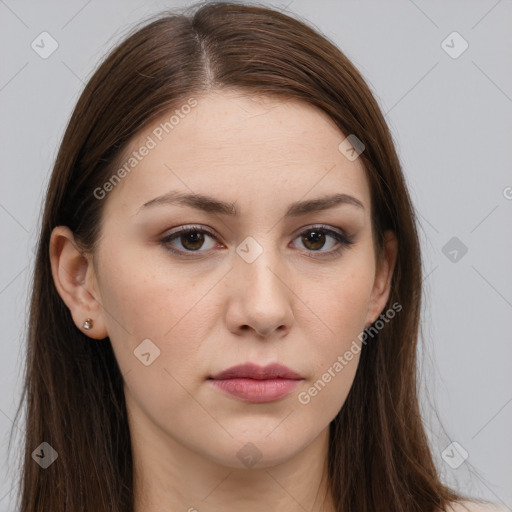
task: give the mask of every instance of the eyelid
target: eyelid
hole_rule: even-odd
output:
[[[349,236],[343,229],[328,225],[322,224],[311,224],[300,228],[297,230],[295,235],[296,237],[306,232],[317,229],[325,231],[329,233],[335,233],[344,237],[349,238]]]
[[[191,224],[189,225],[182,225],[175,228],[171,228],[164,237],[175,235],[181,232],[196,231],[204,231],[213,236],[218,236],[215,231],[211,228],[207,226],[198,224]]]

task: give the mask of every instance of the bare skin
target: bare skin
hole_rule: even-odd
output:
[[[351,161],[337,148],[345,136],[324,113],[306,104],[250,97],[240,92],[216,92],[196,98],[198,103],[160,142],[153,134],[161,118],[133,141],[128,152],[138,149],[150,135],[158,143],[105,197],[101,237],[96,254],[81,256],[69,229],[61,225],[52,232],[50,256],[56,286],[80,330],[85,317],[95,320],[87,335],[111,343],[123,374],[135,466],[135,512],[174,510],[193,511],[262,510],[334,512],[326,478],[329,425],[341,408],[351,388],[359,360],[360,333],[384,312],[398,248],[396,237],[388,231],[380,265],[375,258],[372,234],[370,189],[360,158]],[[265,403],[252,403],[222,392],[207,378],[231,366],[249,361],[262,366],[279,361],[302,376],[296,388],[284,397]],[[162,202],[146,203],[170,191],[203,194],[237,205],[238,217]],[[337,194],[353,196],[363,207],[348,203],[288,218],[284,215],[290,204]],[[348,349],[354,356],[315,396],[307,391]],[[147,338],[161,351],[147,367],[133,352]],[[206,229],[201,239],[179,236],[165,243],[160,240],[182,226]],[[342,245],[330,232],[344,232],[353,239],[353,245]],[[330,230],[315,242],[311,234],[321,228]],[[307,404],[299,400],[300,393],[311,398]],[[258,256],[249,263],[245,253]],[[251,464],[241,456],[248,451]],[[156,350],[148,345],[152,359]]]

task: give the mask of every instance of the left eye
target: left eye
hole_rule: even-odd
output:
[[[315,228],[310,228],[302,233],[298,238],[299,238],[306,249],[310,249],[312,252],[333,253],[339,252],[345,246],[353,245],[353,240],[347,236],[343,234],[333,230],[320,227]],[[318,249],[324,247],[327,239],[329,237],[333,240],[330,250],[319,251]],[[337,249],[332,249],[333,244],[335,247],[337,244],[341,246]]]
[[[351,237],[336,231],[322,227],[312,227],[302,232],[297,238],[309,252],[334,253],[340,252],[344,246],[348,246],[354,243]],[[204,250],[211,250],[215,245],[215,236],[208,231],[198,227],[190,227],[188,228],[182,228],[177,231],[166,236],[159,241],[171,251],[177,253],[204,252],[199,250],[204,247],[206,237],[212,238],[212,243]],[[323,248],[330,237],[332,240],[330,249],[319,251]],[[172,243],[176,241],[180,243],[182,248],[177,248]],[[338,244],[341,246],[337,249],[331,249]]]

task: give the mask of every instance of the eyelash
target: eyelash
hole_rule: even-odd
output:
[[[318,253],[323,255],[319,258],[330,257],[334,257],[340,254],[340,253],[354,244],[354,239],[353,237],[328,228],[320,225],[318,226],[312,226],[300,233],[297,238],[298,238],[312,231],[322,233],[330,236],[338,242],[339,248],[328,251],[306,251],[310,253]],[[213,238],[217,238],[213,233],[199,226],[192,226],[190,227],[183,227],[176,231],[160,239],[160,243],[168,250],[173,253],[182,256],[188,253],[193,253],[208,252],[199,250],[195,251],[183,250],[177,250],[168,244],[183,235],[191,233],[198,233],[207,234]],[[309,256],[312,257],[317,258],[320,256]]]

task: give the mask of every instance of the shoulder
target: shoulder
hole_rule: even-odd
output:
[[[512,509],[504,506],[495,504],[489,503],[470,501],[463,501],[459,502],[453,502],[447,507],[445,512],[511,512]]]

